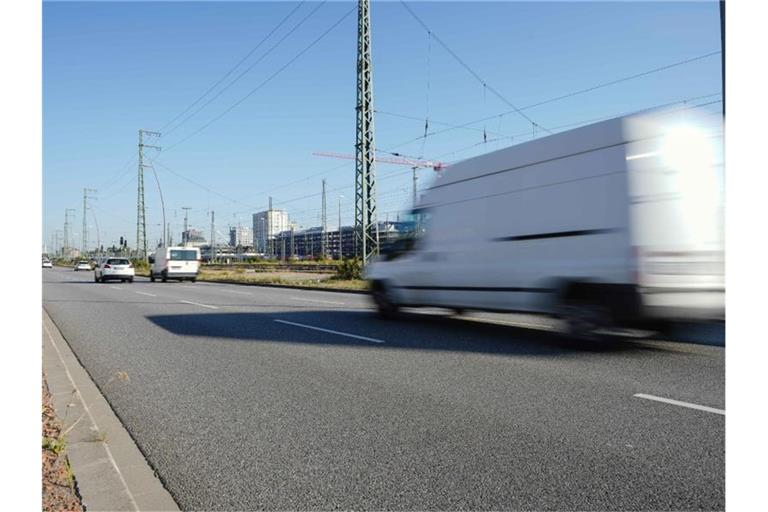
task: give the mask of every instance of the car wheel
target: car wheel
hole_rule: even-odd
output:
[[[150,272],[150,280],[151,282],[155,282],[155,277],[154,273]]]
[[[387,319],[395,318],[400,308],[392,299],[386,287],[383,283],[378,282],[373,284],[372,291],[372,296],[377,308],[380,317]]]
[[[99,283],[99,279],[98,276],[94,275],[94,281],[97,283]]]

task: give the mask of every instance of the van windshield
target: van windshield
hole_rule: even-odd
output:
[[[178,261],[193,261],[197,260],[197,251],[193,250],[170,250],[170,259]]]
[[[398,229],[396,233],[388,234],[385,238],[380,234],[381,245],[380,249],[380,253],[385,259],[390,260],[398,257],[411,251],[418,245],[418,241],[426,234],[432,214],[426,209],[420,209],[408,212],[398,223]]]
[[[118,259],[112,258],[114,259],[108,259],[105,263],[112,265],[128,265],[131,263],[126,259]]]

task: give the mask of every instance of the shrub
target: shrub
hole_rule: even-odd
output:
[[[355,279],[362,279],[362,263],[360,259],[345,259],[339,266],[337,278],[340,279],[350,280]]]

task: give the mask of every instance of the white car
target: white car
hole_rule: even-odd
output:
[[[109,280],[119,280],[123,282],[127,282],[132,283],[135,275],[135,270],[130,260],[123,258],[116,257],[112,258],[106,258],[101,260],[94,270],[94,278],[95,282],[105,282]]]
[[[75,264],[74,271],[78,271],[83,270],[88,271],[92,270],[92,269],[89,262],[84,260],[80,260],[76,265]]]
[[[53,268],[53,265],[51,261],[46,259],[42,261],[42,268]]]

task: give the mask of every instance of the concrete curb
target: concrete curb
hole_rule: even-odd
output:
[[[63,431],[70,430],[66,435],[68,457],[85,507],[89,510],[112,511],[179,511],[178,506],[156,475],[133,440],[77,358],[47,313],[43,309],[43,364],[57,417],[64,423]]]

